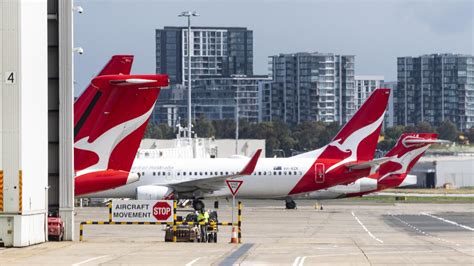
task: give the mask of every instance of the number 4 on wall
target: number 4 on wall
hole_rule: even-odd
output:
[[[5,75],[5,83],[8,84],[15,84],[16,80],[16,77],[15,72],[6,72]]]

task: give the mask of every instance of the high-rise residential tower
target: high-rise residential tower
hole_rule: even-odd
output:
[[[470,55],[450,54],[432,54],[415,57],[401,57],[397,58],[398,80],[396,94],[396,103],[395,108],[396,124],[405,125],[415,125],[422,121],[428,122],[434,126],[439,126],[445,119],[455,123],[459,130],[463,130],[470,128],[474,125],[474,56]]]
[[[191,44],[191,71],[192,79],[208,76],[221,76],[228,77],[231,75],[245,75],[249,76],[253,75],[253,32],[243,27],[192,27],[190,40]],[[156,73],[166,73],[169,75],[171,84],[185,84],[187,80],[187,37],[188,31],[187,27],[163,27],[165,28],[156,30]]]
[[[257,76],[231,75],[230,77],[214,76],[209,76],[193,80],[192,99],[192,119],[205,118],[209,120],[218,120],[229,119],[233,120],[237,118],[246,120],[250,122],[257,122],[261,121],[260,96],[259,82],[267,82],[271,79],[267,76]],[[181,119],[185,119],[185,115],[187,110],[187,89],[181,85],[177,85],[170,89],[163,89],[159,98],[152,117],[152,121],[156,123],[166,123],[171,126],[175,126]]]
[[[298,124],[304,121],[317,121],[346,123],[356,111],[354,83],[354,55],[337,55],[330,53],[310,53],[302,52],[293,54],[282,54],[271,56],[272,82],[270,88],[266,88],[268,95],[262,101],[263,120],[279,120],[291,124]]]
[[[355,98],[356,108],[358,109],[375,89],[378,88],[384,87],[384,76],[368,75],[355,75],[354,79],[355,83]]]

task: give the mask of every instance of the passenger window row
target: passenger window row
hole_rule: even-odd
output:
[[[302,175],[302,171],[273,171],[273,175]],[[218,172],[206,172],[208,171],[204,172],[194,172],[194,175],[197,176],[198,174],[202,176],[203,174],[207,176],[208,174],[209,173],[209,175],[214,175],[218,176],[220,172],[220,175],[229,175],[229,172],[222,172],[224,171]],[[171,176],[172,172],[152,172],[153,176]],[[259,172],[254,172],[253,176],[260,175],[258,176],[265,175],[272,175],[272,171],[257,171]],[[186,176],[188,172],[184,172],[179,171],[175,173],[179,176],[181,175]],[[146,172],[142,172],[137,174],[144,176]],[[238,174],[238,172],[230,172],[230,174]],[[188,173],[190,176],[193,175],[193,172],[189,172]]]

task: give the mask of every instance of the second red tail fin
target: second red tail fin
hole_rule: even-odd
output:
[[[386,163],[382,164],[378,170],[380,179],[383,179],[386,175],[401,174],[408,174],[419,159],[432,144],[436,143],[445,142],[437,139],[437,134],[431,133],[404,133],[399,138],[396,145],[384,156],[389,159]]]

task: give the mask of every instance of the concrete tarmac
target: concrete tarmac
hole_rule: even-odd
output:
[[[85,225],[84,242],[51,242],[26,248],[0,249],[0,265],[19,264],[97,265],[138,264],[161,265],[324,265],[384,265],[388,264],[403,265],[433,264],[442,265],[474,265],[474,204],[410,204],[406,203],[386,204],[371,202],[343,201],[332,201],[325,203],[324,210],[317,210],[313,207],[314,201],[298,201],[298,210],[285,210],[282,201],[244,200],[242,237],[243,243],[239,245],[228,244],[231,233],[229,227],[221,227],[217,243],[164,243],[163,226],[145,225]],[[107,208],[77,208],[76,223],[76,239],[78,239],[79,221],[92,220],[107,220]],[[220,221],[230,221],[230,207],[226,201],[220,201],[219,215]],[[208,206],[212,206],[212,202],[206,202]]]

